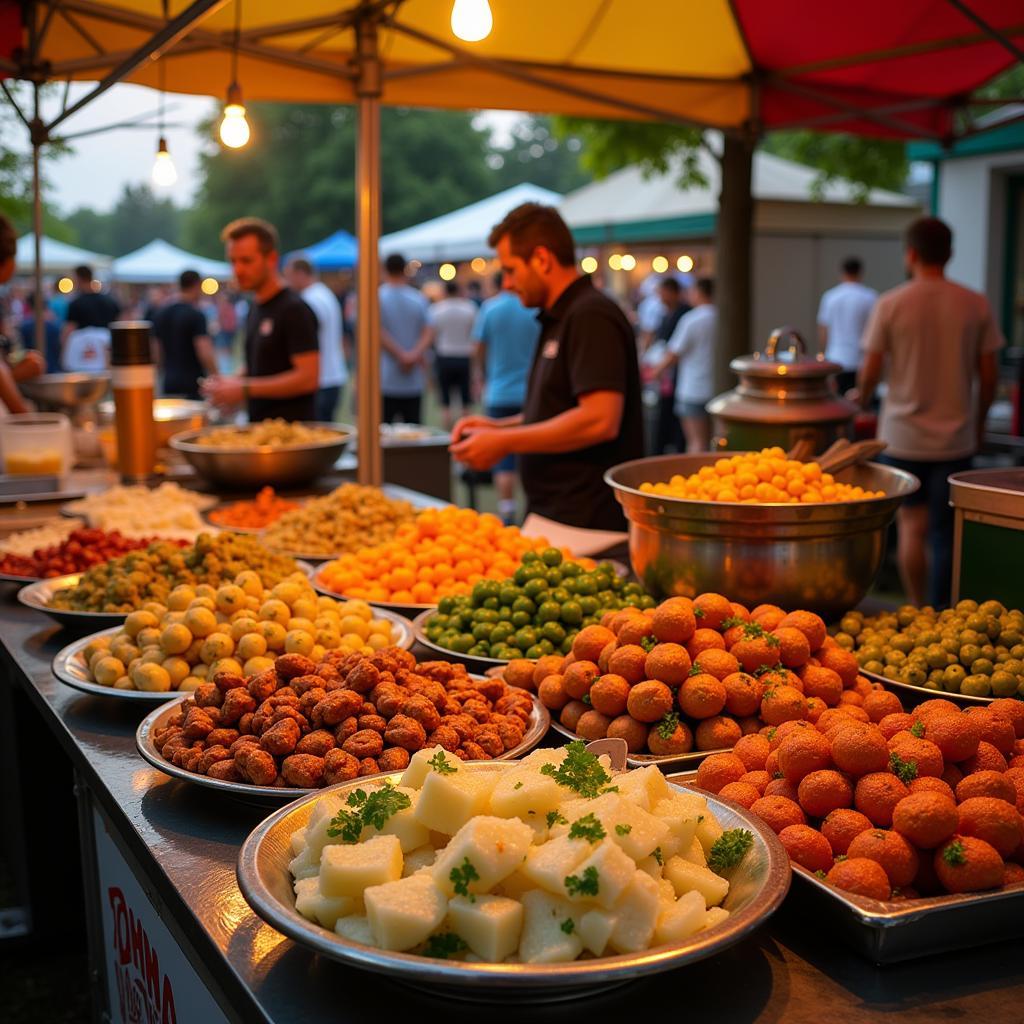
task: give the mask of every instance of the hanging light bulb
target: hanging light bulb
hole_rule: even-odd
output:
[[[454,0],[451,16],[451,27],[455,36],[467,42],[478,42],[490,35],[493,25],[493,19],[488,0]]]
[[[151,174],[153,183],[158,187],[167,188],[173,186],[177,180],[177,171],[169,152],[165,138],[161,136],[158,142],[158,148]]]
[[[250,138],[250,127],[246,117],[246,110],[242,100],[241,89],[235,81],[229,88],[219,132],[221,143],[230,148],[240,148],[246,145]]]

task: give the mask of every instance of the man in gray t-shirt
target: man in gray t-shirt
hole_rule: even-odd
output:
[[[920,218],[907,229],[904,257],[912,279],[878,298],[864,334],[865,359],[858,380],[860,402],[867,407],[886,368],[887,392],[883,402],[878,435],[888,446],[883,460],[918,476],[922,488],[905,501],[899,512],[899,563],[902,582],[911,603],[941,605],[948,601],[951,572],[952,513],[949,507],[948,475],[970,468],[972,455],[977,452],[998,379],[997,352],[1004,342],[985,297],[946,279],[943,270],[952,253],[951,231],[940,219]]]
[[[379,287],[379,298],[381,329],[381,391],[383,402],[382,414],[384,422],[392,423],[399,419],[406,423],[421,423],[421,400],[425,382],[424,371],[425,354],[431,343],[432,333],[427,316],[428,303],[425,297],[407,283],[405,259],[394,253],[385,262],[386,279]]]

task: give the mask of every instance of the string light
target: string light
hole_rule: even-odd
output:
[[[652,263],[652,270],[657,273],[663,273],[668,269],[669,263],[666,257],[660,255],[653,258]]]
[[[200,286],[203,294],[212,296],[218,292],[220,287],[218,281],[212,277],[208,277],[203,279]]]
[[[587,256],[582,259],[580,264],[582,272],[586,274],[593,274],[598,268],[598,260],[592,256]]]
[[[624,271],[632,271],[636,266],[636,260],[634,256],[630,254],[624,254],[621,258],[621,269]]]
[[[611,270],[616,271],[622,269],[622,262],[623,258],[621,254],[613,253],[608,258],[608,266]]]
[[[162,188],[168,188],[174,185],[178,178],[177,171],[169,152],[164,132],[165,76],[165,66],[163,60],[158,60],[159,88],[159,135],[157,152],[151,173],[152,180],[155,185]]]
[[[684,254],[678,258],[676,265],[679,272],[688,273],[693,269],[694,261],[689,255]]]
[[[68,294],[72,292],[74,288],[74,282],[68,277],[62,277],[57,283],[57,289],[62,294]]]
[[[490,34],[493,27],[493,19],[488,0],[454,0],[451,16],[451,27],[455,36],[467,42],[479,42]]]
[[[251,134],[237,74],[238,49],[240,40],[241,0],[236,0],[236,17],[234,43],[232,51],[232,80],[227,92],[227,100],[219,130],[219,135],[222,143],[229,148],[241,148],[247,144]]]
[[[487,268],[487,261],[481,257],[476,257],[471,262],[470,266],[473,271],[478,274],[484,274]]]
[[[456,276],[456,267],[450,263],[445,263],[440,266],[438,273],[440,278],[445,281],[452,281]]]

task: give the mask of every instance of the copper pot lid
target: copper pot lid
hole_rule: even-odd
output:
[[[783,378],[824,380],[843,371],[840,364],[826,360],[823,356],[807,357],[807,344],[797,330],[789,325],[774,329],[763,351],[732,359],[729,367],[740,376],[772,379]],[[780,344],[783,340],[789,344],[780,352]]]

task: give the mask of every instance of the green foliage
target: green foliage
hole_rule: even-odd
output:
[[[161,238],[172,244],[179,244],[184,213],[170,199],[157,197],[146,182],[135,185],[126,183],[116,204],[109,213],[100,213],[88,208],[79,208],[65,219],[75,232],[78,244],[92,250],[118,256],[131,252],[156,238]]]
[[[492,169],[495,192],[525,182],[564,194],[590,181],[591,177],[581,166],[582,140],[572,133],[563,136],[555,131],[552,118],[544,116],[527,116],[512,129],[511,145],[504,147],[495,146],[492,135],[491,150],[486,159],[487,165]]]

